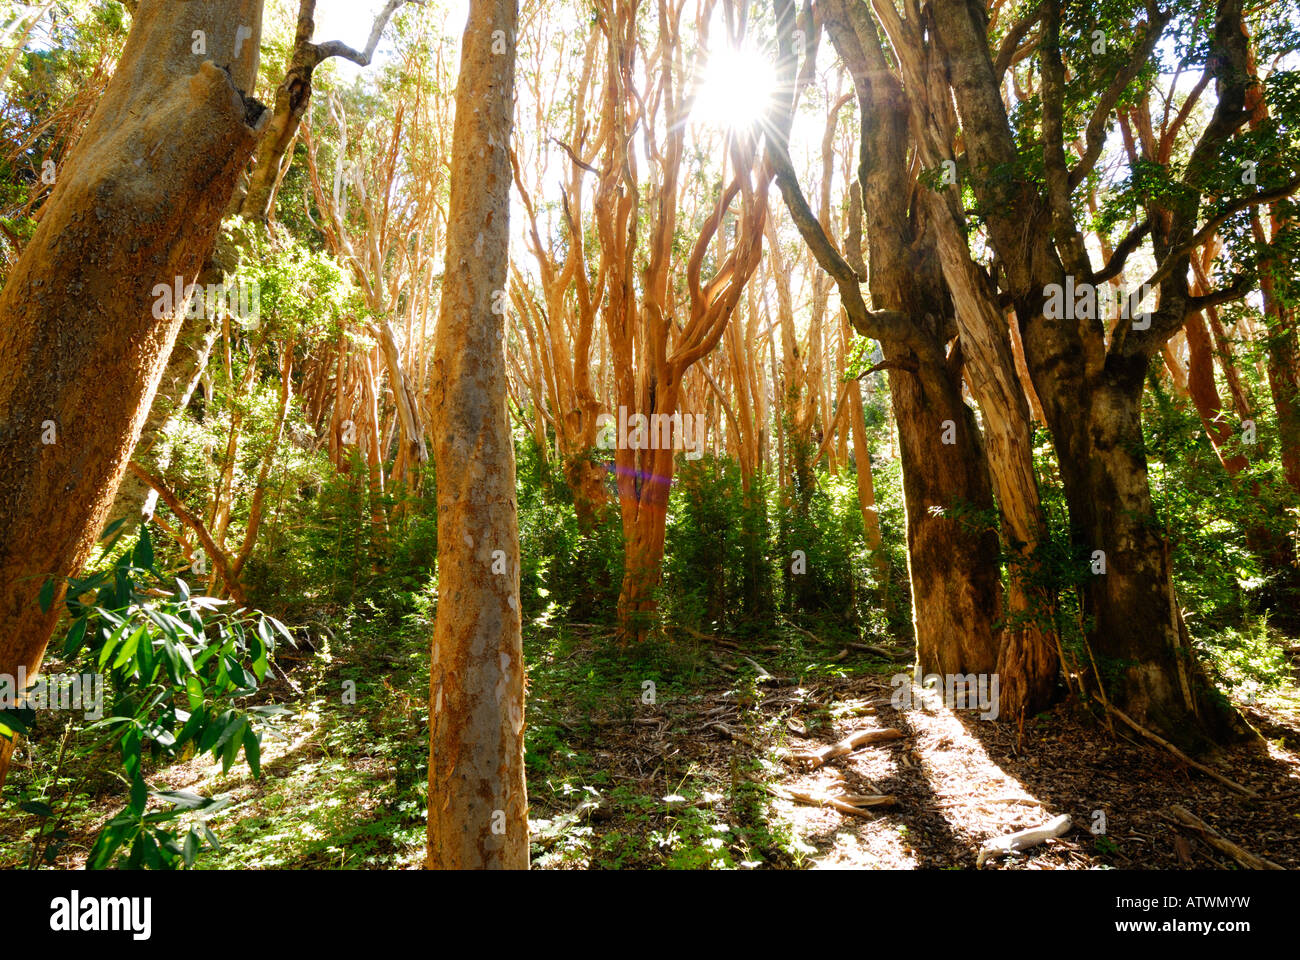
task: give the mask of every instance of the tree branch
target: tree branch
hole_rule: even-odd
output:
[[[364,67],[369,66],[382,34],[394,12],[406,3],[423,4],[426,0],[390,0],[374,20],[371,32],[364,50],[359,52],[340,41],[331,41],[321,44],[313,44],[318,63],[334,57],[341,57]]]
[[[1103,269],[1094,273],[1090,278],[1090,282],[1097,285],[1107,282],[1122,272],[1127,259],[1150,230],[1151,224],[1149,218],[1143,220],[1131,229],[1115,248],[1109,260]]]
[[[1015,61],[1018,54],[1022,48],[1021,43],[1029,32],[1039,21],[1042,15],[1042,4],[1040,0],[1021,20],[1012,25],[1000,44],[994,66],[995,76],[1000,84],[1005,73]]]
[[[1187,303],[1187,315],[1227,302],[1239,299],[1251,290],[1254,284],[1253,278],[1248,274],[1239,274],[1227,287],[1202,295],[1190,297]]]
[[[1107,120],[1125,90],[1149,59],[1173,12],[1172,5],[1167,13],[1149,6],[1147,28],[1142,42],[1135,46],[1128,64],[1115,77],[1111,84],[1101,95],[1086,128],[1086,145],[1082,159],[1069,173],[1069,186],[1072,191],[1093,168],[1104,147],[1108,125]]]
[[[203,521],[188,510],[178,496],[168,489],[162,480],[148,472],[143,466],[133,460],[128,462],[128,468],[147,485],[152,488],[179,519],[196,533],[218,570],[232,597],[241,605],[247,602],[238,578],[231,570],[226,554],[216,543]]]
[[[1169,275],[1178,260],[1204,243],[1234,214],[1250,207],[1278,201],[1300,190],[1300,175],[1280,186],[1268,191],[1261,191],[1245,197],[1241,197],[1231,202],[1217,214],[1209,219],[1190,239],[1170,252],[1147,283],[1153,286]]]

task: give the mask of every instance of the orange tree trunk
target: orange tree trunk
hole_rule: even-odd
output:
[[[526,869],[528,865],[527,799],[524,772],[524,677],[519,596],[519,554],[514,457],[508,411],[503,317],[491,309],[507,281],[510,165],[517,7],[514,0],[472,0],[462,46],[454,130],[446,277],[435,341],[432,408],[436,440],[439,596],[431,652],[427,867],[431,869]]]
[[[0,673],[38,669],[60,608],[62,588],[45,615],[35,601],[46,578],[73,575],[93,547],[149,410],[185,311],[183,303],[155,312],[155,286],[192,283],[211,247],[237,177],[251,155],[266,112],[245,94],[256,81],[262,0],[220,0],[204,3],[141,0],[115,74],[46,205],[40,224],[0,294],[0,627]],[[12,746],[0,744],[0,782]],[[198,55],[195,31],[202,31],[206,52]]]

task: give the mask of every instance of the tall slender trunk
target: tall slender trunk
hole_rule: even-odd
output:
[[[435,344],[433,387],[439,540],[439,598],[432,642],[427,868],[527,869],[529,851],[524,756],[524,673],[521,631],[518,529],[513,443],[508,413],[503,318],[492,309],[507,279],[510,169],[508,152],[512,128],[517,6],[515,0],[471,0],[462,46],[454,130],[446,276]]]

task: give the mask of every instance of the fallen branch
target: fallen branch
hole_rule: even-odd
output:
[[[1029,849],[1051,839],[1060,837],[1073,828],[1073,822],[1069,815],[1062,814],[1044,825],[1019,831],[1005,836],[992,839],[982,845],[977,858],[977,868],[982,866],[985,860],[991,856],[998,856]]]
[[[960,806],[988,807],[994,804],[1009,803],[1040,807],[1045,806],[1040,802],[1031,798],[1009,796],[988,799],[976,800],[964,799],[947,801],[935,805],[938,809]]]
[[[1257,798],[1257,792],[1249,789],[1229,779],[1206,765],[1192,759],[1170,743],[1137,723],[1116,707],[1106,704],[1108,710],[1141,735],[1164,747],[1184,762],[1233,790],[1252,799]]]
[[[851,648],[876,654],[892,661],[902,662],[907,661],[912,659],[912,654],[905,651],[893,651],[887,648],[877,645],[862,643],[848,643],[847,646]]]
[[[721,732],[726,736],[735,741],[743,744],[756,751],[760,751],[761,747],[752,740],[747,737],[725,723],[719,722],[714,722],[707,725],[705,729],[715,729]]]
[[[897,805],[896,799],[889,795],[869,795],[845,794],[838,796],[809,791],[778,787],[764,784],[763,788],[771,794],[780,798],[809,805],[829,807],[842,813],[869,818],[869,808]]]
[[[1174,804],[1169,808],[1183,827],[1196,831],[1203,840],[1217,849],[1229,855],[1244,867],[1254,870],[1285,870],[1278,864],[1253,854],[1226,838],[1207,823],[1197,817],[1181,805]]]
[[[832,759],[852,753],[860,748],[871,744],[903,738],[904,734],[895,728],[875,729],[867,728],[855,732],[833,744],[824,746],[816,750],[786,756],[788,762],[808,765],[809,769],[815,770]]]
[[[791,622],[786,621],[787,625],[810,639],[817,644],[822,644],[824,641],[813,633]]]

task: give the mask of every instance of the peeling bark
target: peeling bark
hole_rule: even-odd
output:
[[[155,284],[194,281],[210,248],[235,182],[255,146],[265,110],[241,91],[251,90],[256,75],[262,10],[261,0],[222,0],[206,3],[142,0],[113,79],[50,196],[40,224],[0,295],[0,567],[0,673],[36,672],[61,608],[62,587],[48,613],[41,615],[35,599],[46,578],[73,575],[92,549],[148,412],[182,320],[181,312],[154,317]],[[196,29],[205,31],[206,55],[192,53]],[[42,443],[48,423],[53,424],[55,443]],[[0,780],[7,765],[7,750],[0,754]]]
[[[462,45],[452,159],[447,265],[434,353],[433,415],[437,477],[439,598],[432,642],[427,868],[434,869],[527,869],[529,852],[524,757],[524,671],[521,634],[519,553],[514,453],[508,412],[503,317],[491,309],[507,279],[510,163],[517,7],[514,0],[472,0]],[[505,52],[493,52],[495,32],[506,38]]]

